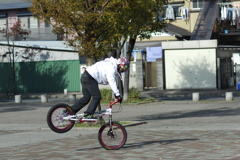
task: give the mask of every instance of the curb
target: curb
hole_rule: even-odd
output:
[[[47,95],[48,98],[69,98],[70,95],[76,95],[76,97],[81,97],[82,95],[82,93],[80,92],[70,92],[66,95],[63,93],[18,93],[18,95],[21,95],[23,99],[40,99],[41,97],[41,95]],[[6,99],[14,99],[15,95],[7,95],[9,96],[2,94],[0,94],[0,98],[3,99],[3,98]]]

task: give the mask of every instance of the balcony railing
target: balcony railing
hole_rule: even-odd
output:
[[[31,31],[31,34],[27,36],[26,40],[29,41],[53,41],[62,40],[61,36],[56,34],[53,34],[52,32],[52,28],[50,27],[47,27],[43,28],[32,28],[28,30]],[[0,37],[0,41],[5,41],[6,39],[5,37],[1,36]],[[17,39],[20,40],[24,40],[22,39]]]

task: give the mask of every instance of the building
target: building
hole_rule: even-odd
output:
[[[28,40],[37,41],[35,40],[42,41],[42,40],[49,41],[54,41],[61,40],[60,36],[53,34],[52,31],[51,25],[44,21],[40,21],[34,18],[32,14],[27,8],[31,7],[31,2],[27,2],[24,0],[15,0],[7,1],[0,0],[0,28],[12,27],[15,22],[16,22],[19,18],[22,23],[22,28],[32,31],[28,38]],[[5,41],[4,37],[0,37],[0,41]]]
[[[16,92],[63,92],[64,89],[68,89],[68,91],[80,91],[81,89],[79,78],[81,73],[78,53],[72,48],[65,45],[60,36],[53,34],[51,26],[47,22],[36,20],[28,9],[31,5],[31,3],[24,0],[14,0],[6,1],[0,0],[0,28],[12,27],[15,22],[20,19],[23,28],[32,32],[27,38],[27,41],[16,41],[7,43],[6,38],[0,35],[0,74],[2,75],[0,79],[0,93],[13,93],[15,89],[14,86],[14,80],[17,84]],[[14,66],[16,74],[14,79],[13,77],[12,64],[8,63],[12,57],[9,53],[9,49],[11,49],[14,44],[15,62],[16,62]]]
[[[171,0],[167,6],[166,4],[166,14],[159,18],[165,19],[167,22],[166,32],[164,34],[156,35],[149,40],[138,41],[135,46],[135,50],[141,50],[146,53],[148,47],[162,47],[162,43],[166,43],[172,41],[177,41],[184,44],[185,43],[180,41],[194,41],[213,40],[217,40],[216,57],[216,73],[217,84],[216,89],[220,89],[224,88],[235,87],[238,82],[236,75],[236,68],[239,63],[240,47],[239,16],[240,18],[239,11],[240,0],[186,0],[182,1],[176,0]],[[155,79],[148,78],[154,76],[152,73],[156,66],[153,61],[153,63],[148,62],[149,66],[145,67],[146,71],[145,87],[153,88],[151,87],[158,87]],[[165,54],[164,49],[159,53]],[[166,62],[164,58],[163,66],[165,66]],[[166,81],[166,76],[164,73],[164,81]],[[165,85],[162,89],[168,89]],[[187,88],[180,88],[183,89],[188,89],[192,87]],[[189,42],[185,42],[186,44]],[[172,77],[173,79],[176,77]]]

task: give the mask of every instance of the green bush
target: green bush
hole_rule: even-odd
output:
[[[112,101],[112,90],[108,89],[102,89],[100,90],[102,98],[101,101],[101,103],[110,103],[108,102]]]
[[[129,91],[128,96],[128,101],[126,102],[130,103],[134,103],[141,102],[151,100],[153,99],[141,99],[141,95],[139,91],[135,88],[131,88]],[[101,103],[110,103],[108,102],[112,101],[112,90],[110,89],[101,89],[100,91],[102,95],[102,98]]]
[[[139,91],[135,88],[131,88],[129,91],[128,98],[128,102],[138,102],[139,101],[141,96]]]

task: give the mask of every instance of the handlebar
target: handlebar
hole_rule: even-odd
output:
[[[119,102],[119,100],[117,98],[114,102],[110,102],[109,105],[111,106]]]

